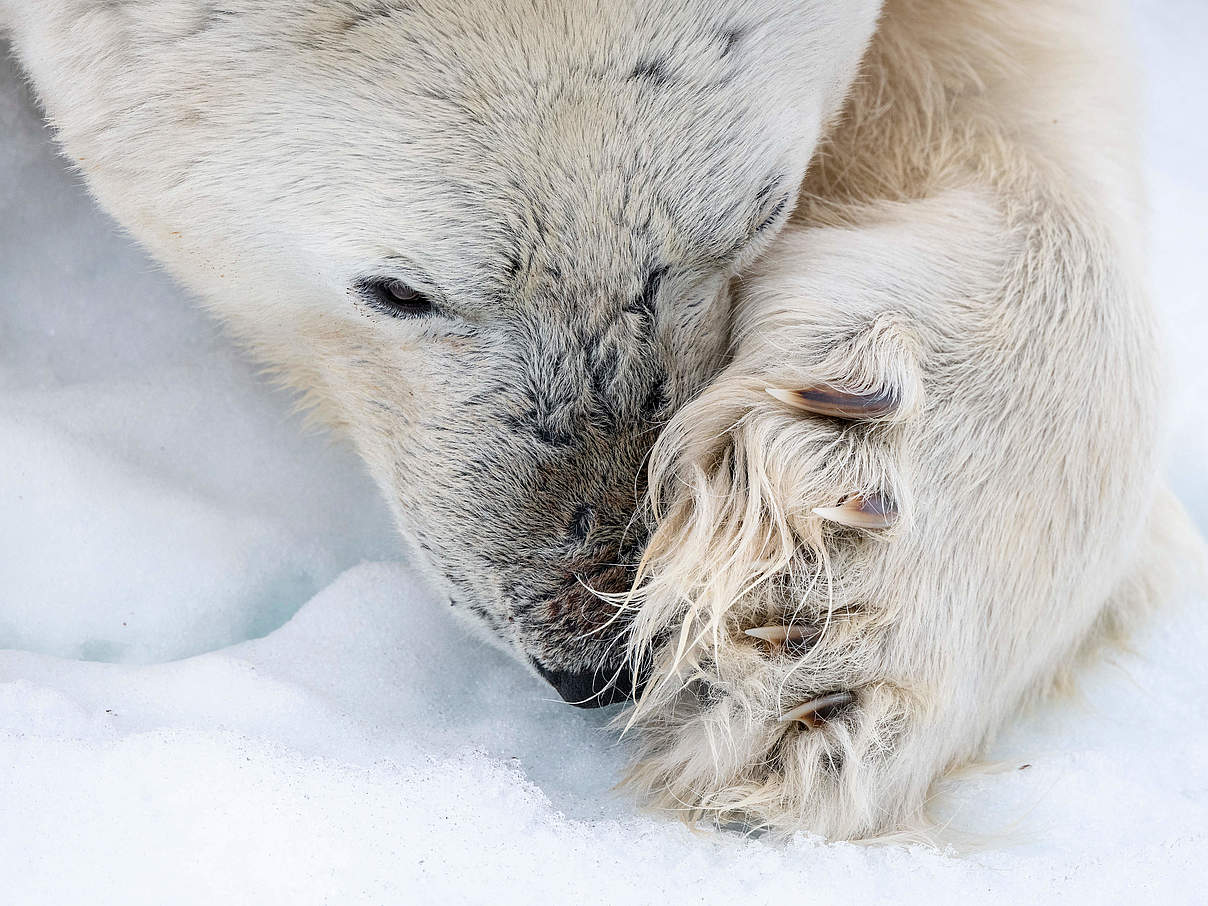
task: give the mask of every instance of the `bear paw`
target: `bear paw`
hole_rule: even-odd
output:
[[[803,336],[795,366],[769,367],[770,354],[732,370],[675,418],[655,452],[653,498],[659,520],[645,559],[647,578],[637,594],[633,627],[634,651],[651,651],[646,688],[627,720],[638,732],[639,759],[630,779],[657,803],[688,815],[845,837],[866,836],[899,824],[926,787],[895,765],[920,702],[893,664],[899,643],[894,602],[880,595],[889,545],[911,526],[910,426],[923,404],[912,334],[899,317],[886,315],[823,343]]]

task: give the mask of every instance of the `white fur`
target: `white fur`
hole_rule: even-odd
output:
[[[363,318],[347,300],[349,282],[367,265],[404,249],[406,278],[474,303],[500,235],[524,232],[525,222],[481,222],[511,178],[567,199],[616,199],[628,190],[599,161],[636,147],[667,158],[647,165],[677,206],[656,237],[665,251],[679,241],[674,215],[703,222],[750,189],[755,166],[778,166],[796,182],[813,159],[789,226],[741,258],[729,365],[673,417],[652,452],[650,506],[657,526],[633,597],[632,660],[655,665],[648,691],[627,716],[639,752],[631,782],[657,804],[688,814],[858,838],[917,823],[933,781],[976,755],[1018,707],[1051,687],[1080,653],[1115,635],[1164,593],[1177,551],[1195,546],[1194,533],[1155,474],[1162,388],[1144,288],[1132,88],[1109,5],[1097,0],[888,0],[859,75],[857,71],[879,4],[741,0],[605,6],[597,15],[557,1],[419,3],[457,27],[425,26],[424,53],[408,56],[388,32],[350,25],[389,3],[0,0],[0,15],[64,145],[103,204],[359,447],[414,541],[417,522],[439,523],[429,485],[453,487],[465,446],[442,451],[438,436],[407,427],[477,388],[426,335]],[[744,94],[760,97],[766,130],[727,152],[682,108],[645,127],[611,85],[578,98],[576,60],[605,66],[720,13],[754,21],[763,62],[715,93],[717,125]],[[901,403],[895,416],[865,426],[803,416],[764,392],[820,382],[855,391],[889,390]],[[887,533],[840,531],[812,510],[875,491],[895,500],[902,520]],[[455,82],[460,111],[473,121],[500,122],[488,155],[414,104],[418,91],[444,95]],[[822,634],[809,650],[778,654],[742,632],[766,624],[811,626]],[[777,719],[802,701],[850,690],[856,703],[810,730]],[[610,273],[626,266],[624,230],[612,245],[592,235],[569,256]],[[545,98],[541,156],[526,155],[533,98],[547,85],[570,86],[566,101]],[[707,152],[732,175],[696,198]],[[726,271],[694,283],[701,298],[724,299]],[[682,360],[707,356],[708,341],[667,339]],[[674,65],[712,79],[706,61],[673,51]],[[538,649],[505,626],[495,634],[528,656]],[[702,371],[694,365],[681,377],[685,397]],[[467,87],[451,60],[482,79]]]
[[[1195,532],[1156,475],[1154,456],[1162,397],[1151,313],[1141,286],[1142,209],[1137,187],[1131,77],[1103,3],[889,2],[863,76],[804,193],[799,216],[747,280],[735,363],[663,433],[653,461],[662,523],[647,551],[648,582],[639,596],[637,648],[674,626],[657,672],[670,680],[650,691],[628,719],[642,729],[645,756],[634,772],[636,784],[663,805],[842,837],[867,836],[918,823],[933,780],[975,757],[1016,709],[1060,679],[1080,653],[1114,636],[1166,592],[1180,554],[1196,548]],[[764,387],[806,387],[819,382],[862,391],[889,389],[904,401],[897,419],[857,428],[802,417],[765,393]],[[903,520],[883,538],[838,531],[811,510],[874,491],[896,498]],[[766,623],[825,627],[820,641],[798,657],[772,657],[740,630]],[[836,689],[856,692],[856,708],[809,732],[777,722],[781,712]]]

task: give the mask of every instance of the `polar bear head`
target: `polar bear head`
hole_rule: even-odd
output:
[[[620,611],[598,595],[628,590],[645,541],[643,464],[665,420],[727,364],[732,278],[766,247],[788,216],[819,133],[840,102],[874,23],[877,2],[748,0],[184,0],[103,3],[55,0],[30,13],[17,39],[67,151],[106,206],[357,446],[390,501],[400,527],[446,599],[548,678],[567,700],[596,705],[629,688],[623,673]],[[35,39],[54,52],[29,53]]]

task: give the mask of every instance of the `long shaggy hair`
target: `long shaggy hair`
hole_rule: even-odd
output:
[[[629,654],[652,678],[623,721],[639,751],[628,781],[656,803],[686,816],[788,831],[804,828],[843,839],[925,827],[925,803],[936,779],[976,757],[1011,713],[1065,679],[1082,655],[1124,637],[1135,619],[1170,594],[1181,564],[1203,560],[1201,543],[1178,503],[1155,479],[1161,390],[1151,317],[1141,286],[1131,81],[1112,38],[1111,10],[1088,2],[897,0],[888,4],[855,90],[815,161],[791,227],[761,265],[741,282],[731,365],[701,396],[675,414],[651,454],[649,512],[655,527],[635,590],[623,603],[633,614]],[[864,410],[837,413],[818,404],[818,387],[864,404]],[[893,519],[849,519],[852,500]]]

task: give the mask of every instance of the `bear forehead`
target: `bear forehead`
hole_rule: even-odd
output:
[[[337,168],[361,177],[364,158],[374,161],[373,195],[360,185],[340,194],[351,200],[363,195],[360,222],[369,234],[391,219],[409,234],[408,226],[441,223],[439,232],[418,228],[408,243],[450,263],[435,269],[475,279],[463,266],[476,260],[492,268],[524,269],[534,251],[550,263],[545,271],[561,281],[585,273],[631,283],[666,261],[693,260],[705,267],[723,263],[749,235],[760,201],[778,189],[781,173],[776,159],[786,134],[767,112],[766,93],[753,89],[750,47],[771,24],[769,19],[735,19],[728,4],[665,2],[587,4],[580,0],[505,2],[393,2],[313,4],[295,25],[293,54],[307,92],[292,109],[316,125],[315,134],[340,131],[353,142],[329,144],[332,179]]]
[[[766,38],[767,20],[736,20],[728,4],[687,0],[585,3],[580,0],[365,0],[312,5],[296,27],[302,67],[315,67],[314,78],[304,78],[313,105],[355,128],[397,140],[401,159],[427,159],[457,191],[482,183],[548,196],[585,181],[608,182],[613,197],[630,201],[643,181],[670,187],[676,194],[670,206],[678,211],[692,191],[714,181],[732,184],[760,153],[769,115],[775,79],[762,78],[743,46]]]
[[[749,235],[759,198],[781,182],[783,148],[795,144],[784,80],[764,78],[753,59],[774,67],[772,48],[790,45],[786,13],[753,17],[757,4],[670,0],[586,3],[581,0],[290,0],[223,0],[184,37],[174,36],[141,52],[140,84],[168,102],[140,105],[140,120],[111,145],[154,153],[121,154],[114,167],[141,166],[140,182],[162,186],[199,223],[221,219],[221,231],[247,223],[246,247],[289,248],[335,274],[370,267],[373,261],[406,254],[468,299],[481,293],[482,264],[495,273],[523,268],[534,250],[549,260],[548,274],[588,274],[630,287],[667,262],[720,260]],[[158,121],[178,139],[165,147],[152,141]]]
[[[693,78],[718,78],[729,70],[744,39],[772,23],[775,14],[756,14],[757,4],[702,0],[603,0],[591,3],[576,0],[330,0],[307,4],[295,19],[300,37],[312,46],[349,49],[369,55],[390,53],[427,55],[423,71],[429,78],[452,75],[456,82],[466,75],[466,54],[496,64],[489,70],[480,70],[481,77],[545,81],[571,68],[628,66],[631,75],[658,83]]]

